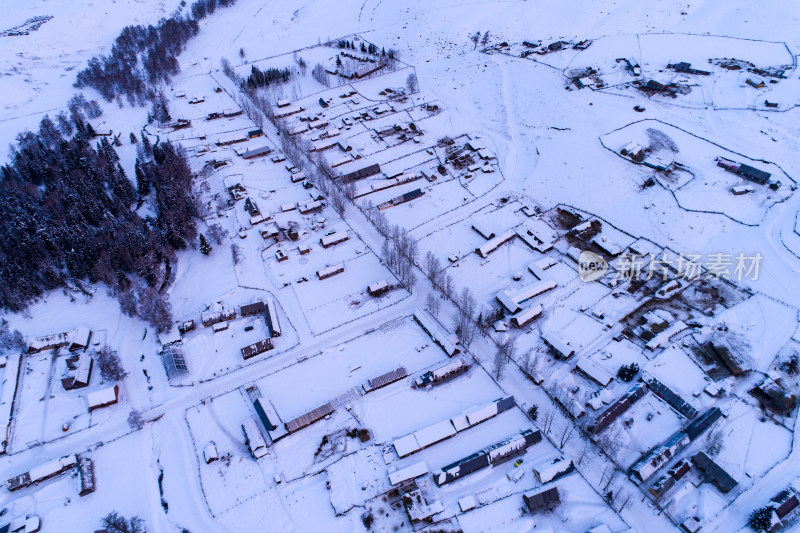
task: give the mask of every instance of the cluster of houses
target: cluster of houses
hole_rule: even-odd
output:
[[[90,385],[94,367],[94,360],[91,354],[85,350],[89,347],[93,331],[84,326],[79,326],[75,330],[31,339],[28,343],[28,353],[37,353],[45,350],[65,347],[73,353],[65,359],[66,373],[61,379],[61,386],[67,391],[85,388]],[[115,384],[87,393],[88,408],[89,412],[118,403],[119,399],[119,386]],[[0,410],[6,405],[5,400],[0,406]],[[13,395],[10,400],[13,404]],[[6,441],[4,448],[8,446]]]
[[[263,315],[265,319],[266,323],[272,337],[280,336],[281,332],[280,321],[275,303],[271,298],[266,301],[258,301],[240,306],[238,314],[236,309],[232,307],[226,307],[220,304],[216,304],[212,310],[202,313],[201,318],[202,324],[206,327],[212,327],[215,332],[224,330],[228,328],[228,323],[240,316],[243,318],[251,316],[256,316]],[[193,330],[193,321],[190,321],[192,325]]]
[[[28,471],[8,479],[5,484],[9,491],[15,491],[53,478],[74,469],[77,471],[80,483],[79,496],[85,496],[95,491],[95,480],[93,463],[90,458],[79,454],[69,454],[58,459],[38,466]]]
[[[264,437],[265,433],[273,443],[314,423],[333,414],[338,407],[347,405],[362,396],[405,378],[408,374],[403,366],[368,380],[360,386],[347,391],[326,403],[315,408],[293,419],[283,422],[272,404],[268,399],[261,397],[255,399],[253,405],[257,416],[258,422],[253,418],[247,419],[242,425],[246,442],[253,456],[257,459],[266,455],[269,444]]]
[[[771,181],[771,174],[746,164],[736,162],[719,156],[716,160],[718,166],[751,182],[761,185],[767,185],[774,188],[780,187],[780,182],[775,182],[774,187]]]
[[[84,350],[89,346],[92,333],[90,329],[84,326],[79,326],[73,330],[30,339],[27,344],[27,353],[37,353],[46,350],[56,349],[66,347],[69,351]]]
[[[664,466],[679,453],[695,441],[722,416],[721,410],[714,406],[690,423],[686,428],[677,432],[646,454],[629,469],[631,479],[638,484],[644,483],[652,477]],[[708,471],[714,470],[713,475],[709,479],[723,492],[727,492],[736,485],[735,480],[731,485],[727,480],[723,483],[718,481],[724,477],[721,468],[715,468],[713,461],[707,458],[698,459]]]
[[[525,453],[529,447],[542,441],[541,431],[525,430],[520,433],[509,437],[499,442],[489,446],[477,452],[443,467],[433,473],[435,483],[440,486],[451,482],[489,466],[494,466]]]
[[[218,303],[214,305],[212,309],[201,314],[201,323],[206,327],[211,327],[215,333],[228,329],[230,321],[234,320],[238,317],[244,318],[263,316],[269,336],[240,349],[243,359],[247,360],[274,348],[274,338],[282,336],[281,322],[274,299],[268,297],[266,301],[258,300],[248,304],[241,305],[238,310]],[[191,319],[179,323],[177,329],[158,337],[162,347],[161,356],[168,378],[172,380],[180,378],[189,374],[189,369],[183,347],[182,337],[196,328],[195,320]]]

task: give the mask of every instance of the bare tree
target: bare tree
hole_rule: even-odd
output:
[[[709,455],[714,456],[718,455],[722,450],[724,446],[724,435],[720,425],[708,433],[706,440],[706,448]]]
[[[555,412],[552,408],[542,409],[542,413],[539,418],[539,426],[546,435],[550,435],[556,416]]]
[[[245,86],[244,80],[241,76],[236,73],[229,61],[225,57],[221,61],[222,70],[225,75],[238,86],[241,87]]]
[[[486,45],[488,44],[490,32],[487,30],[486,30],[481,41],[481,44],[485,46]]]
[[[241,253],[239,248],[235,243],[231,243],[231,251],[233,264],[236,265],[240,262],[241,258]]]
[[[312,78],[319,82],[321,84],[329,88],[331,84],[328,74],[325,69],[321,64],[317,63],[312,70]]]
[[[574,436],[575,432],[575,425],[568,420],[566,420],[559,437],[559,447],[562,451],[566,445],[571,441]]]
[[[498,343],[498,350],[505,358],[506,362],[507,362],[513,359],[516,349],[516,339],[507,336],[503,340]]]
[[[241,95],[239,100],[240,106],[249,119],[255,123],[259,128],[263,128],[263,116],[257,106],[252,103],[252,99],[246,95]]]
[[[528,374],[529,372],[531,355],[530,352],[526,352],[522,357],[519,363],[520,366],[524,373]]]
[[[585,439],[583,444],[579,452],[578,459],[579,466],[586,457],[591,449],[591,440]]]
[[[136,409],[132,409],[129,414],[127,420],[129,427],[133,430],[141,430],[144,426],[144,420],[141,412]]]
[[[441,281],[441,289],[444,296],[449,299],[453,299],[455,290],[453,278],[450,274],[445,274]]]
[[[137,516],[133,517],[129,520],[115,511],[113,511],[101,519],[103,526],[111,533],[145,533],[144,520]]]
[[[210,238],[212,238],[217,245],[221,245],[228,233],[218,224],[211,224],[208,229],[207,234]]]
[[[106,345],[98,351],[96,359],[99,370],[104,381],[120,381],[126,377],[127,373],[123,367],[120,359],[118,353],[107,345]]]
[[[415,72],[411,72],[408,76],[406,80],[406,86],[409,93],[413,93],[417,92],[418,88],[418,84],[417,77]]]
[[[125,315],[132,317],[136,316],[137,312],[137,304],[136,297],[133,290],[126,290],[119,293],[118,298],[121,310]]]
[[[440,308],[440,301],[438,297],[433,293],[429,293],[426,298],[426,306],[432,314],[439,316],[438,315]]]
[[[612,427],[607,428],[596,436],[595,440],[599,448],[608,456],[614,460],[621,444],[621,437],[618,428],[612,426]]]
[[[153,288],[148,287],[138,291],[138,302],[137,311],[140,317],[156,328],[159,333],[167,332],[172,326],[171,306],[168,300],[161,294]]]
[[[498,381],[502,378],[507,360],[504,354],[499,350],[495,355],[494,362],[494,369],[493,373],[495,381]]]
[[[387,239],[383,242],[382,249],[382,254],[389,269],[393,271],[403,285],[407,290],[412,291],[416,279],[415,268],[418,251],[418,246],[416,240],[404,229],[394,225],[388,232]]]
[[[607,490],[609,487],[613,482],[620,470],[616,467],[612,467],[608,475],[607,480],[603,488],[603,490]]]
[[[425,256],[424,265],[425,273],[432,284],[434,289],[436,289],[439,281],[441,269],[441,262],[431,251],[427,251]]]
[[[22,334],[19,330],[11,330],[8,322],[3,318],[0,322],[0,348],[7,350],[21,350],[24,348],[25,344],[24,338]]]
[[[458,313],[455,325],[456,333],[461,343],[466,346],[469,346],[474,338],[476,327],[474,320],[475,306],[476,308],[475,300],[469,287],[464,287],[455,302],[458,309]]]
[[[606,490],[612,482],[617,470],[615,466],[611,465],[607,465],[602,472],[599,485],[602,486],[603,490]]]
[[[470,40],[474,43],[474,48],[475,50],[480,39],[480,33],[478,30],[476,33],[470,36]]]
[[[387,237],[391,229],[391,226],[385,214],[381,210],[376,210],[374,217],[374,224],[377,230],[382,236]]]
[[[629,502],[632,496],[632,495],[629,491],[625,490],[620,494],[618,495],[618,499],[620,502],[618,512],[622,512],[622,511],[626,506]]]
[[[329,196],[330,201],[333,208],[339,215],[343,217],[346,209],[347,201],[345,194],[340,190],[338,188],[334,188]]]

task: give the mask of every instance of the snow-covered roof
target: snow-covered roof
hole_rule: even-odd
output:
[[[575,350],[559,337],[556,333],[550,331],[546,331],[541,334],[542,340],[549,345],[563,357],[567,358],[575,354]]]
[[[541,304],[537,304],[527,309],[518,315],[512,318],[512,322],[519,328],[526,326],[529,323],[536,318],[542,315],[543,311],[543,308]]]
[[[118,389],[116,385],[92,392],[87,395],[87,398],[90,408],[95,407],[100,407],[117,401]]]
[[[571,460],[562,457],[556,460],[547,462],[536,466],[533,470],[535,474],[541,483],[545,484],[570,471],[574,468]]]
[[[463,513],[476,507],[477,507],[478,503],[474,495],[469,495],[458,500],[459,507]]]
[[[396,485],[405,481],[425,474],[429,472],[428,466],[424,461],[420,461],[402,469],[389,473],[389,480],[392,485]]]
[[[414,435],[420,447],[424,448],[425,447],[455,435],[456,431],[451,421],[449,419],[421,429],[415,432]]]
[[[162,346],[166,346],[181,341],[181,336],[177,328],[173,326],[167,333],[158,333],[158,341]]]
[[[604,387],[613,381],[613,377],[606,372],[591,361],[583,357],[581,357],[577,364],[578,369],[589,377]]]
[[[420,450],[420,446],[416,439],[415,435],[412,433],[393,441],[393,445],[398,456],[403,457]]]

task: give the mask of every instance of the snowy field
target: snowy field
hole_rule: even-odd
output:
[[[9,413],[1,471],[8,479],[75,452],[93,459],[97,491],[82,497],[76,468],[0,496],[0,525],[30,515],[40,517],[43,531],[95,531],[110,511],[143,518],[148,531],[443,531],[488,532],[547,531],[677,531],[683,521],[695,516],[706,532],[747,531],[748,515],[797,478],[796,414],[800,251],[796,109],[800,84],[796,69],[798,13],[789,2],[763,7],[735,0],[724,9],[710,2],[536,4],[528,2],[286,2],[274,4],[242,0],[201,20],[199,33],[178,58],[180,72],[161,87],[169,104],[170,124],[147,123],[149,108],[105,101],[92,88],[81,91],[103,107],[93,127],[119,137],[120,165],[133,181],[143,142],[179,142],[189,157],[199,213],[198,230],[210,240],[207,256],[195,241],[176,253],[161,293],[170,303],[174,328],[160,335],[143,320],[126,315],[104,285],[86,283],[45,294],[22,312],[1,315],[27,340],[85,326],[93,332],[86,354],[113,348],[124,366],[117,404],[90,411],[88,396],[114,383],[95,368],[87,388],[63,390],[68,347],[23,354],[16,381],[17,350],[2,346],[0,413]],[[46,3],[12,0],[0,32],[0,118],[3,144],[66,108],[77,73],[92,56],[109,53],[116,35],[128,24],[151,24],[191,6],[171,1]],[[618,269],[627,255],[759,253],[761,276],[730,282],[681,275],[680,267],[646,280],[582,279],[578,253],[589,250]],[[469,370],[426,387],[412,387],[415,379],[454,360],[442,349],[458,334],[459,310],[430,284],[424,261],[430,251],[459,294],[468,287],[480,318],[493,317],[458,349]],[[541,431],[543,440],[514,456],[439,487],[431,473],[526,429]],[[259,434],[267,436],[252,402],[258,396],[269,401],[283,424],[327,403],[333,410],[313,423],[267,444],[266,456],[253,458],[241,424],[255,417]],[[514,407],[401,458],[394,441],[511,395]],[[721,417],[666,460],[653,477],[638,487],[627,476],[631,465],[714,407]],[[405,289],[387,259],[375,215],[406,230],[417,243],[415,282]],[[737,483],[728,493],[706,480],[697,465],[659,500],[647,490],[672,466],[703,451]],[[283,331],[274,338],[264,314],[228,320],[226,329],[202,326],[203,313],[271,300]],[[291,69],[290,79],[246,93],[221,71],[223,57],[243,79],[257,69]],[[380,170],[341,189],[356,199],[336,208],[335,191],[322,192],[320,172],[337,176],[376,164]],[[188,374],[168,381],[160,352],[175,340],[186,354]],[[648,390],[597,434],[588,429],[638,383]],[[769,173],[777,188],[754,183],[718,166],[719,157]],[[531,513],[522,497],[557,486],[559,505]],[[574,471],[552,482],[534,474],[562,456],[574,463]],[[413,523],[402,497],[417,488],[430,517]],[[423,461],[428,470],[405,485],[392,485],[389,474]],[[412,314],[428,305],[442,331],[424,332]],[[249,97],[262,98],[274,111],[298,110],[273,122],[256,109]],[[275,347],[245,361],[241,349],[268,337]],[[401,367],[407,375],[373,391],[368,381]],[[642,165],[619,153],[631,142],[647,150]],[[153,195],[132,206],[142,218],[155,215]],[[542,314],[519,328],[511,321],[539,305]],[[514,235],[488,252],[485,232]],[[708,77],[666,67],[679,61],[709,72]],[[384,280],[391,290],[375,297],[366,288]],[[373,65],[381,67],[359,78],[342,76]],[[178,335],[178,325],[191,319],[197,328]],[[558,51],[535,53],[554,42],[566,43]],[[653,378],[675,395],[656,394]],[[326,269],[338,264],[344,271],[325,278]],[[356,43],[343,56],[338,40]],[[668,89],[645,91],[649,79]],[[539,282],[554,284],[543,292],[531,291]],[[699,414],[679,412],[680,400]],[[219,458],[206,463],[210,443]]]

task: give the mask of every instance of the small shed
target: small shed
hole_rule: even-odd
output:
[[[219,459],[219,457],[216,445],[213,441],[209,441],[203,449],[203,455],[205,463],[208,464]]]

